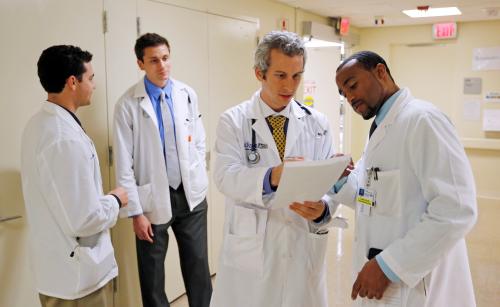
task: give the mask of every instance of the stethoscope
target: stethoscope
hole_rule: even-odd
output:
[[[252,139],[250,150],[247,154],[247,159],[249,163],[253,164],[257,164],[260,160],[260,154],[257,149],[256,136],[255,131],[253,128],[254,123],[255,125],[256,119],[251,119]],[[299,106],[301,109],[305,111],[307,115],[311,115],[311,112],[304,106],[296,100],[294,100]]]
[[[258,163],[260,160],[260,155],[258,151],[257,152],[256,136],[255,131],[253,128],[253,126],[256,121],[256,119],[251,119],[252,139],[250,150],[247,155],[247,159],[249,163],[254,164]]]

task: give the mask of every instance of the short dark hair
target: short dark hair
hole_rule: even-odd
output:
[[[169,51],[170,51],[170,46],[168,40],[160,35],[155,33],[145,33],[136,40],[135,46],[134,48],[137,59],[143,61],[144,53],[145,48],[149,47],[153,47],[161,45],[166,45]]]
[[[92,54],[78,47],[69,45],[56,45],[48,48],[43,51],[37,63],[38,73],[41,84],[47,93],[60,93],[64,88],[66,80],[71,76],[75,76],[80,81],[82,81],[82,77],[86,70],[84,63],[89,63],[92,59]]]
[[[336,71],[338,72],[343,66],[352,60],[355,60],[362,65],[365,69],[370,71],[375,68],[379,64],[383,64],[386,68],[386,70],[390,78],[394,81],[389,69],[388,65],[382,57],[376,53],[371,51],[360,51],[350,56],[341,63],[338,67]]]

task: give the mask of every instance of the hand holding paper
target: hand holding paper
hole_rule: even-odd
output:
[[[273,198],[269,203],[269,207],[273,209],[286,207],[294,202],[302,203],[306,201],[319,201],[323,195],[329,191],[339,178],[344,171],[351,160],[350,156],[338,156],[327,160],[309,161],[303,161],[285,162],[277,190]]]

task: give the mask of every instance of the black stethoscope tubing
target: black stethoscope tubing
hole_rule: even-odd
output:
[[[254,164],[258,163],[260,159],[260,155],[258,151],[257,150],[256,136],[255,131],[253,128],[253,126],[256,121],[256,119],[252,118],[251,121],[252,137],[252,141],[250,151],[247,155],[247,159],[249,163]],[[302,105],[296,100],[294,100],[299,106],[302,109],[307,113],[305,114],[311,115],[311,112],[306,107]]]

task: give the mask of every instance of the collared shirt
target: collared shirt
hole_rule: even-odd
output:
[[[172,118],[172,123],[175,123],[174,120],[173,109],[171,108],[172,102],[172,83],[169,79],[166,85],[162,88],[158,87],[150,81],[149,81],[147,77],[144,77],[144,80],[146,91],[152,103],[157,118],[160,137],[164,153],[165,151],[165,138],[164,133],[165,133],[163,124],[163,120],[161,112],[161,107],[159,106],[160,102],[160,97],[163,90],[165,95],[165,99],[169,107]],[[175,130],[175,124],[174,125],[174,132]]]
[[[380,124],[386,116],[392,106],[396,100],[402,92],[402,90],[400,89],[388,98],[383,104],[377,112],[375,119],[374,119],[378,127]]]

